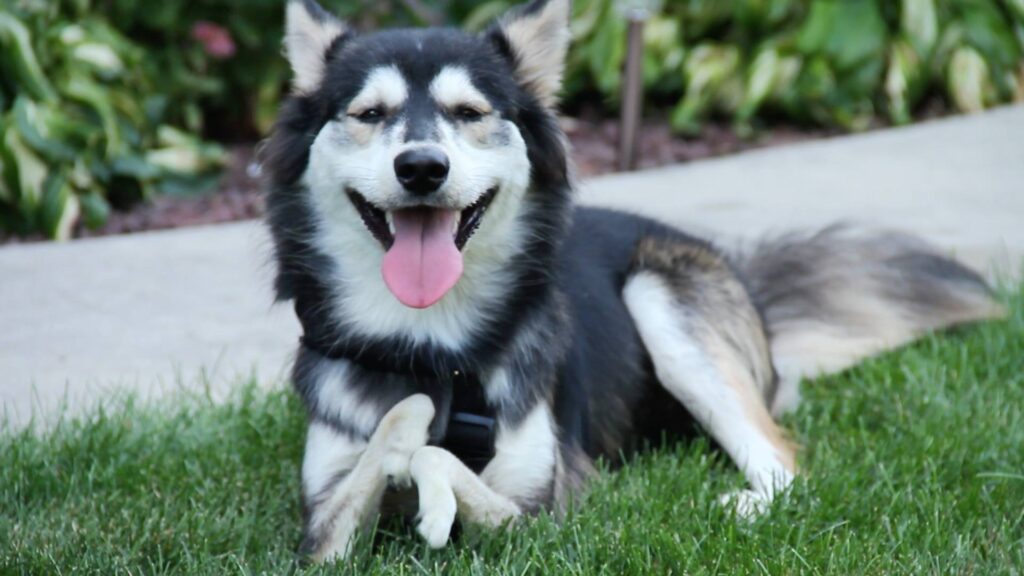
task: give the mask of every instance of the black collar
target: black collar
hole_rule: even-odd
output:
[[[410,362],[408,368],[399,369],[383,354],[377,354],[371,349],[363,348],[357,351],[351,347],[338,345],[325,346],[322,341],[305,335],[300,338],[301,345],[323,357],[333,360],[343,360],[354,364],[364,371],[408,375],[414,383],[410,390],[422,391],[434,399],[435,405],[443,404],[448,410],[438,409],[438,417],[447,414],[447,422],[441,427],[435,420],[430,429],[440,431],[430,442],[451,452],[476,473],[481,472],[495,455],[496,422],[495,410],[486,400],[482,383],[476,374],[459,369],[444,370],[440,373],[421,362]]]
[[[482,383],[473,375],[458,372],[453,379],[448,423],[443,437],[437,444],[451,452],[476,473],[480,473],[495,455],[496,420],[494,409],[485,401]]]

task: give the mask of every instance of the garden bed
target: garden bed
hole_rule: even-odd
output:
[[[74,238],[95,237],[236,221],[257,218],[263,215],[263,204],[255,144],[233,146],[230,150],[230,162],[216,190],[207,193],[188,196],[164,195],[126,210],[112,212],[106,224],[98,229],[90,230],[80,225],[74,229]],[[637,168],[645,169],[727,155],[753,149],[784,145],[827,137],[839,133],[835,130],[781,126],[766,130],[754,137],[742,137],[732,128],[724,124],[709,123],[698,137],[684,138],[673,135],[666,120],[652,119],[645,122],[641,135]],[[573,155],[580,177],[587,178],[618,172],[619,124],[617,120],[603,118],[593,112],[563,120],[563,126],[570,138]],[[43,241],[44,237],[38,235],[24,238],[0,238],[0,243]]]
[[[250,218],[260,213],[259,194],[248,169],[251,149],[226,156],[218,143],[254,140],[270,128],[291,76],[279,50],[282,34],[281,1],[238,3],[203,1],[161,3],[161,10],[139,10],[136,2],[17,2],[0,13],[0,157],[0,235],[60,239]],[[829,0],[786,0],[778,2],[669,2],[652,14],[645,28],[642,75],[645,107],[662,116],[646,133],[641,167],[720,154],[807,136],[803,132],[775,131],[750,143],[713,123],[723,121],[749,135],[774,122],[854,133],[879,125],[906,125],[927,116],[930,102],[937,99],[947,108],[971,113],[1024,97],[1024,2],[992,0],[919,0],[844,2]],[[563,99],[571,114],[590,107],[612,113],[622,92],[627,36],[625,21],[613,0],[577,0],[573,12],[573,46],[566,63]],[[423,2],[323,1],[362,30],[443,22],[479,32],[515,0],[453,0],[425,10]],[[604,173],[616,165],[615,120],[585,121],[572,130],[582,176]],[[211,187],[234,157],[233,167],[218,194],[184,199],[165,197]],[[678,133],[698,138],[676,141],[667,135],[669,124]],[[151,204],[124,211],[144,198]]]

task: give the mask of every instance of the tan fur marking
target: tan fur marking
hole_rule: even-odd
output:
[[[360,146],[364,146],[368,145],[378,130],[378,126],[364,123],[352,118],[346,118],[344,122],[344,128],[349,137]]]
[[[591,459],[578,446],[574,444],[569,446],[561,446],[556,462],[556,468],[554,476],[553,503],[553,510],[557,517],[562,518],[568,513],[572,505],[584,496],[587,480],[597,475],[597,471]]]
[[[705,341],[709,354],[713,357],[718,368],[723,374],[725,382],[740,400],[744,411],[775,448],[779,459],[789,472],[797,473],[796,458],[798,445],[791,440],[786,432],[772,418],[750,374],[740,369],[743,364],[735,357],[735,353],[726,345],[716,338],[711,341]]]
[[[332,19],[319,20],[309,13],[301,1],[290,0],[286,8],[286,28],[284,40],[285,53],[293,70],[293,91],[298,94],[310,93],[318,87],[323,77],[325,69],[325,53],[332,43],[346,32],[346,28],[340,20]]]
[[[740,400],[744,411],[775,448],[780,462],[792,473],[796,472],[796,446],[769,414],[765,396],[772,383],[773,371],[767,338],[761,320],[748,295],[722,255],[705,245],[646,237],[639,245],[635,256],[638,268],[658,271],[693,312],[690,322],[697,331],[696,337],[700,340],[727,384]]]
[[[556,105],[558,100],[557,95],[561,88],[566,56],[571,39],[569,24],[571,5],[569,0],[551,0],[537,13],[507,20],[500,25],[510,45],[517,56],[518,64],[516,72],[519,81],[537,97],[545,106],[552,107]]]
[[[769,393],[773,382],[772,360],[763,324],[744,287],[739,281],[723,256],[703,245],[655,238],[646,238],[639,243],[635,259],[637,268],[657,270],[686,301],[697,307],[701,317],[715,323],[706,327],[705,334],[712,334],[723,350],[729,350],[732,359],[741,366],[747,367],[756,391],[763,395]]]
[[[477,122],[468,123],[464,124],[461,128],[472,140],[476,144],[482,146],[490,145],[493,137],[500,129],[500,121],[496,118],[492,116],[483,119]]]

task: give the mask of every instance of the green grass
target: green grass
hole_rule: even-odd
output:
[[[800,458],[806,474],[770,514],[748,525],[713,504],[717,495],[741,485],[741,476],[703,441],[638,457],[622,471],[601,474],[585,503],[560,526],[546,516],[497,534],[471,530],[454,546],[438,552],[428,550],[409,529],[390,525],[374,548],[364,540],[350,562],[325,568],[302,566],[292,551],[299,537],[298,476],[304,426],[301,408],[288,392],[262,392],[249,384],[227,405],[194,398],[152,406],[124,405],[62,424],[44,435],[15,432],[0,433],[0,573],[365,574],[639,574],[650,573],[799,574],[1019,574],[1024,567],[1024,288],[1009,297],[1012,319],[933,337],[840,375],[807,384],[803,408],[786,422],[805,448]]]

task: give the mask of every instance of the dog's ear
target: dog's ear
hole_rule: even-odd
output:
[[[565,66],[565,61],[571,38],[569,26],[571,15],[571,0],[533,0],[529,4],[513,9],[499,20],[487,33],[491,41],[495,43],[501,52],[511,59],[518,82],[546,106],[552,107],[557,104]]]
[[[296,93],[307,93],[316,89],[323,78],[327,51],[337,39],[348,33],[348,27],[340,20],[327,12],[314,0],[288,0],[286,8],[286,17],[284,43],[285,53],[293,71],[293,87]]]

